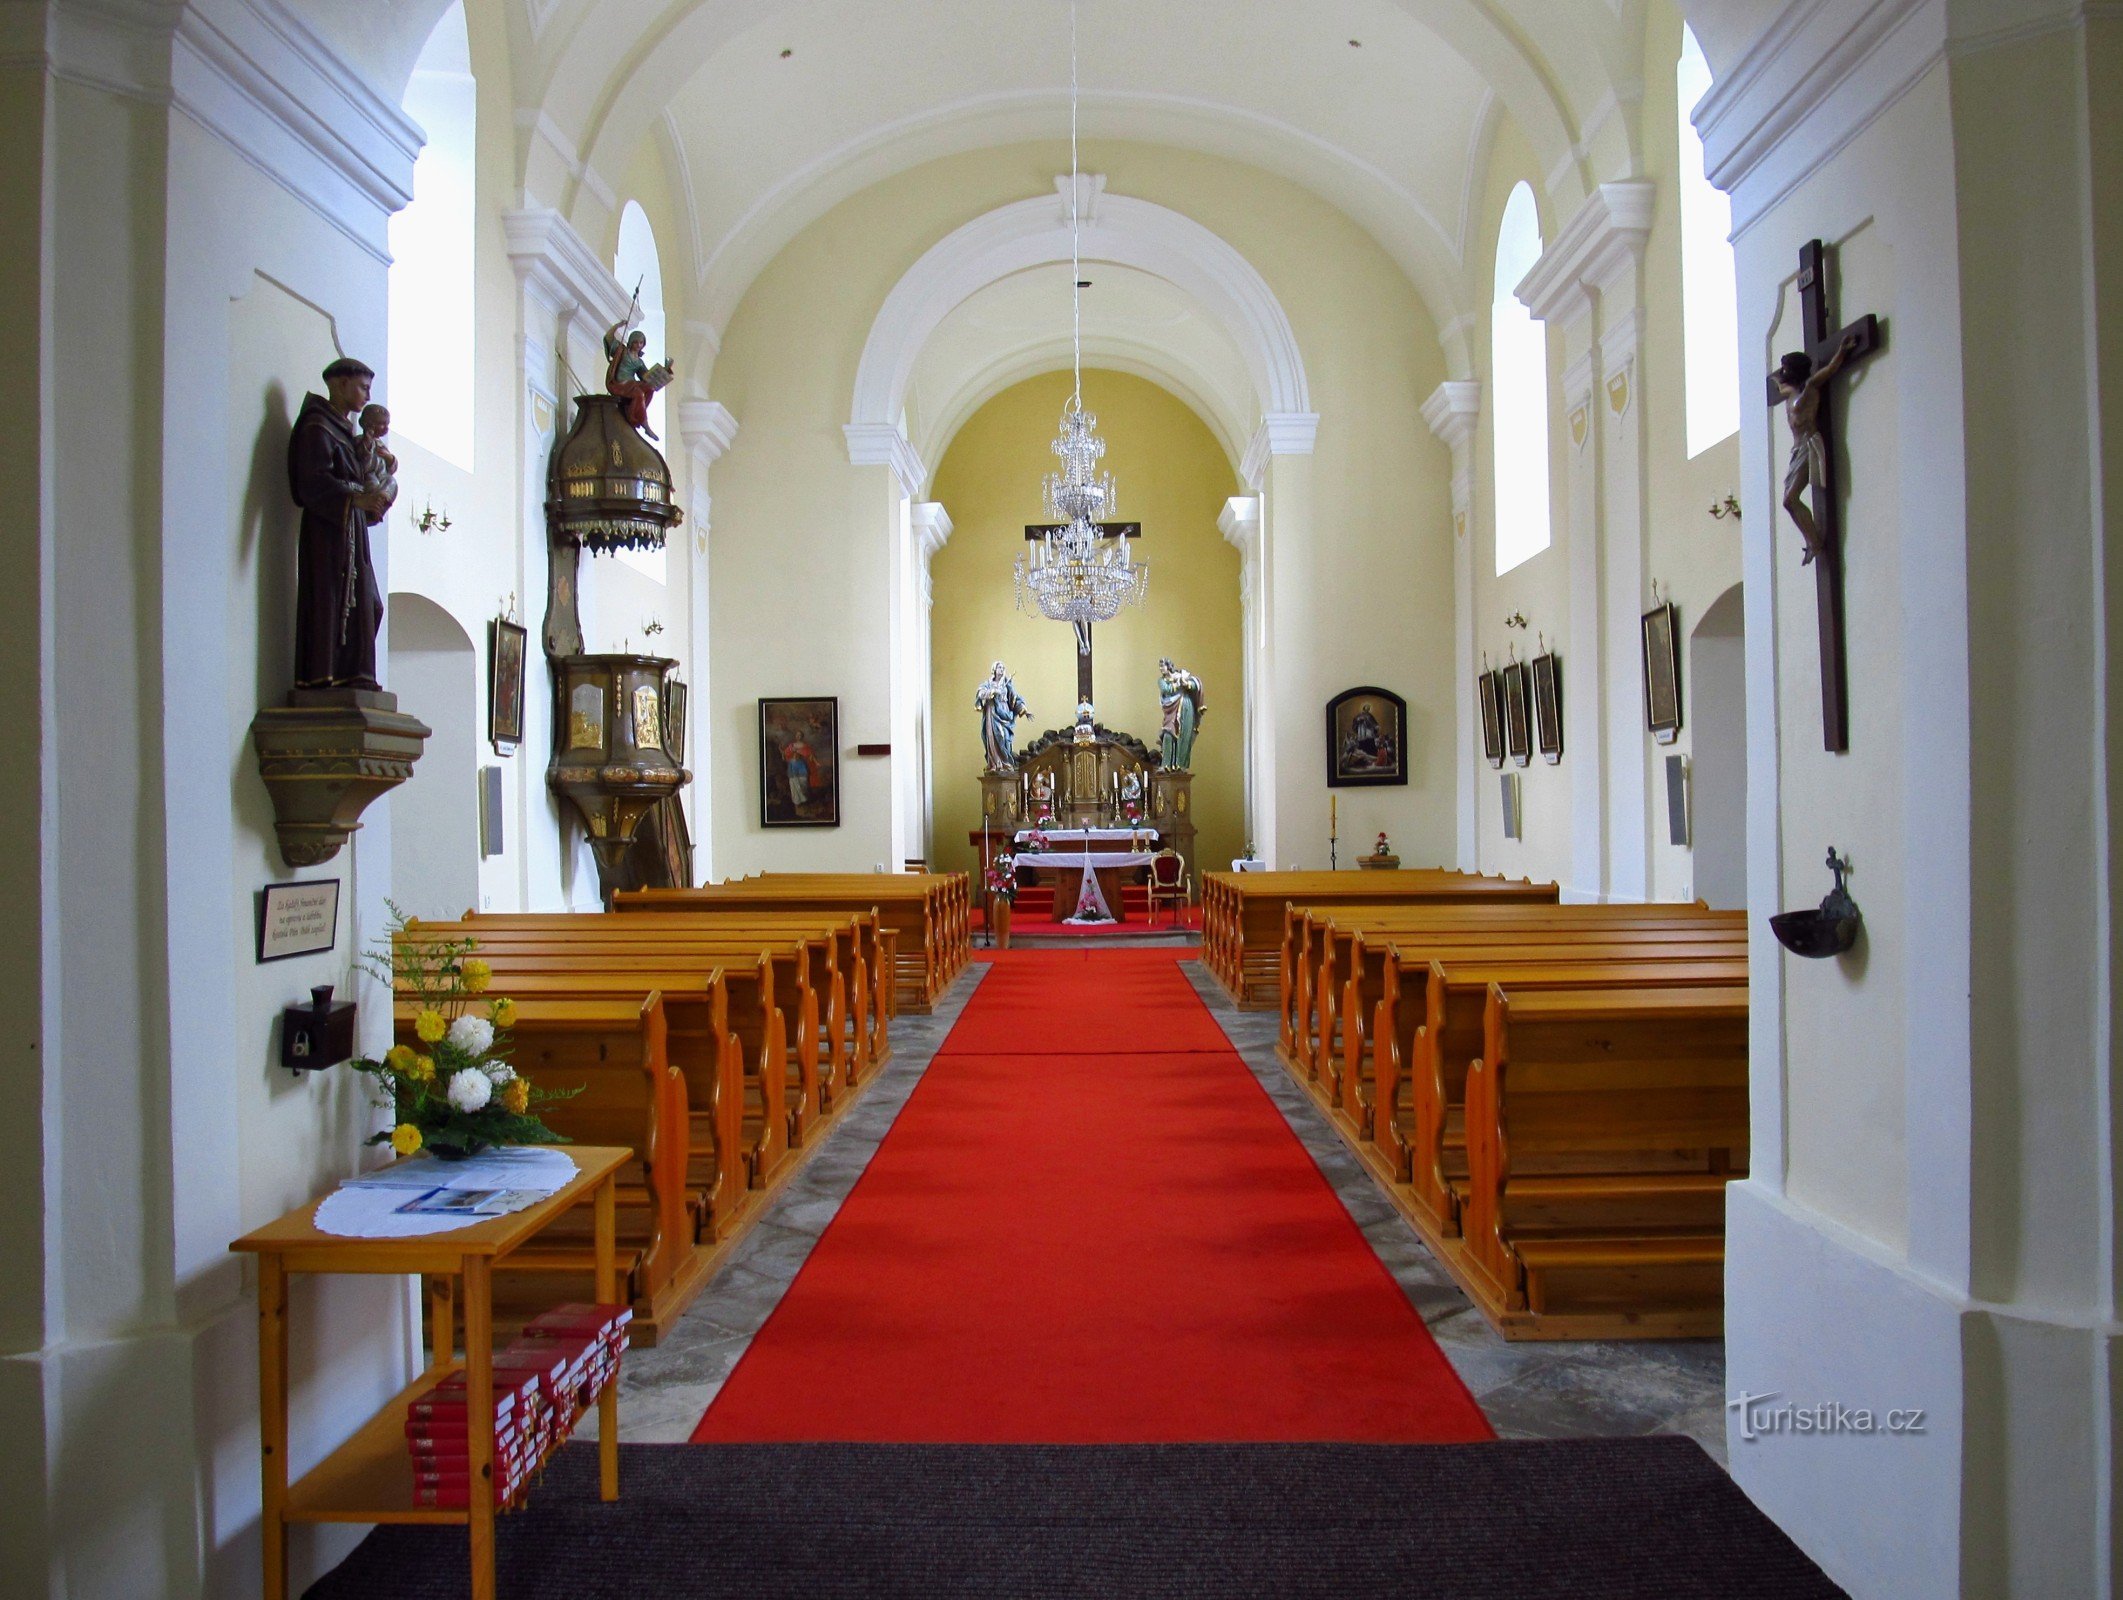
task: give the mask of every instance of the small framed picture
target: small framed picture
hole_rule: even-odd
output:
[[[759,699],[762,827],[837,827],[839,823],[837,697],[770,699]]]
[[[1545,761],[1552,765],[1559,763],[1563,752],[1563,735],[1559,662],[1555,652],[1546,652],[1533,658],[1530,668],[1535,727],[1535,743]]]
[[[520,746],[523,737],[527,630],[518,623],[497,617],[489,624],[489,706],[490,742],[498,755],[508,756]]]
[[[1531,742],[1528,673],[1525,664],[1514,661],[1501,670],[1502,692],[1506,749],[1514,764],[1523,768],[1530,763],[1532,746]]]
[[[688,699],[687,685],[681,680],[671,678],[666,680],[663,719],[664,747],[675,765],[684,767],[687,730],[686,718]]]
[[[1491,669],[1479,675],[1477,686],[1484,755],[1493,769],[1502,767],[1505,753],[1500,675]]]
[[[1682,726],[1682,712],[1677,609],[1670,600],[1642,616],[1642,647],[1647,728],[1658,743],[1674,743]]]
[[[265,885],[260,895],[256,960],[261,963],[333,950],[336,943],[336,922],[341,879],[325,879]]]
[[[1513,772],[1500,775],[1500,794],[1503,837],[1508,840],[1520,840],[1523,836],[1519,774]]]
[[[1405,758],[1406,705],[1403,698],[1379,687],[1355,687],[1334,697],[1326,707],[1327,777],[1328,787],[1406,785],[1407,777]]]

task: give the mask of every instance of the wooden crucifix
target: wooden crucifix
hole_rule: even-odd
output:
[[[1088,622],[1078,622],[1074,626],[1078,649],[1077,662],[1077,700],[1079,704],[1095,702],[1092,690],[1093,679],[1092,628]],[[1142,525],[1138,522],[1102,522],[1095,525],[1100,538],[1140,538]],[[1025,536],[1028,543],[1060,533],[1065,525],[1059,524],[1025,524]]]
[[[1833,381],[1854,362],[1876,353],[1882,342],[1878,319],[1869,313],[1847,327],[1835,328],[1826,282],[1824,245],[1817,238],[1801,248],[1798,280],[1804,349],[1786,355],[1768,379],[1770,405],[1784,404],[1793,442],[1781,502],[1807,543],[1806,561],[1815,566],[1825,750],[1842,753],[1848,749],[1848,703],[1845,664],[1839,483],[1836,468]]]

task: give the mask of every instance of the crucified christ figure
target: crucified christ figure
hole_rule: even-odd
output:
[[[1816,521],[1805,499],[1809,489],[1824,490],[1829,478],[1827,444],[1820,427],[1820,409],[1827,384],[1837,375],[1860,342],[1854,335],[1845,337],[1834,356],[1817,370],[1807,354],[1795,351],[1784,356],[1772,376],[1779,394],[1784,398],[1792,445],[1784,483],[1783,506],[1806,541],[1802,564],[1811,564],[1820,552],[1821,540]]]

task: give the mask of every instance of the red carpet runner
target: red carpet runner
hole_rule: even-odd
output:
[[[826,1440],[901,1442],[1471,1441],[1492,1437],[1484,1418],[1361,1233],[1166,951],[1002,952],[836,1218],[696,1429],[695,1442]]]

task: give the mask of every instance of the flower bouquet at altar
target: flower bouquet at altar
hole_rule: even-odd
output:
[[[989,932],[991,945],[1009,948],[1012,910],[1017,889],[1015,856],[1008,853],[997,854],[990,862],[984,876],[986,926]]]
[[[1024,851],[1030,853],[1044,853],[1049,849],[1050,840],[1042,825],[1036,824],[1022,839],[1021,846]],[[1049,819],[1041,818],[1042,824]]]
[[[388,1142],[401,1158],[425,1149],[446,1160],[467,1157],[495,1144],[546,1144],[568,1142],[534,1114],[538,1105],[572,1098],[580,1089],[557,1092],[540,1089],[509,1065],[507,1029],[514,1020],[514,1002],[488,993],[493,978],[488,964],[475,956],[476,940],[422,938],[417,922],[393,907],[386,938],[363,961],[373,976],[390,986],[397,1001],[416,1004],[412,1027],[419,1047],[395,1043],[381,1059],[357,1058],[350,1066],[374,1079],[393,1114],[394,1128],[371,1136],[369,1144]]]

